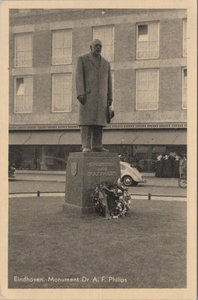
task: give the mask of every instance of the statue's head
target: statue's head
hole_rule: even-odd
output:
[[[90,44],[90,48],[93,55],[96,56],[100,55],[102,50],[102,42],[98,39],[94,39]]]

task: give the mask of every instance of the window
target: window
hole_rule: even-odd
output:
[[[148,70],[137,70],[136,73],[136,109],[139,110],[154,110],[158,109],[159,91],[159,70],[155,69],[149,69],[151,70],[146,69]]]
[[[158,58],[159,56],[159,23],[157,22],[153,22],[149,23],[137,24],[137,41],[136,58],[139,59],[147,59]]]
[[[66,29],[68,30],[57,30],[52,32],[52,63],[53,65],[70,64],[72,63],[72,30],[70,29]]]
[[[109,61],[113,61],[114,59],[114,26],[110,25],[111,26],[102,26],[94,27],[93,30],[93,39],[97,39],[101,40],[102,44],[102,56],[108,60]]]
[[[30,113],[32,112],[33,94],[33,80],[31,76],[25,76],[23,77],[19,77],[15,78],[15,93],[14,112],[17,113]]]
[[[182,107],[183,109],[187,109],[187,69],[185,68],[183,69],[182,70]]]
[[[16,34],[15,37],[15,67],[31,67],[32,65],[32,34],[30,33],[24,33],[20,34]]]
[[[183,22],[183,56],[186,57],[187,55],[187,19],[184,19]]]
[[[53,74],[52,77],[52,111],[55,112],[71,112],[72,108],[72,74],[68,73],[66,74]]]

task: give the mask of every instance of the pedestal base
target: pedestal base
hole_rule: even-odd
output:
[[[91,193],[98,184],[102,182],[116,182],[120,176],[120,161],[117,153],[105,152],[89,152],[85,153],[79,152],[71,153],[70,154],[67,162],[66,175],[65,203],[63,207],[64,211],[71,210],[78,212],[85,213],[89,213],[94,212],[94,205],[90,197]]]

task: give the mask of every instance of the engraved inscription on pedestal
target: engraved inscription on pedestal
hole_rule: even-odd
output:
[[[116,176],[117,174],[114,168],[114,164],[111,162],[95,162],[93,161],[88,163],[88,168],[87,175],[88,177],[93,176],[98,177],[109,177]]]

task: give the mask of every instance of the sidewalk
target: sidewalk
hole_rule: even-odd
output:
[[[21,170],[17,170],[16,172],[16,176],[15,180],[26,181],[34,181],[61,182],[65,182],[66,172],[67,171],[35,171]],[[155,177],[155,173],[141,173],[144,180],[145,178],[146,182],[142,185],[147,186],[163,186],[161,187],[167,186],[174,187],[178,187],[178,179],[176,178],[161,178]]]
[[[24,170],[16,170],[16,175],[15,180],[19,180],[38,181],[50,181],[61,182],[65,182],[66,172],[67,171],[42,171]]]

